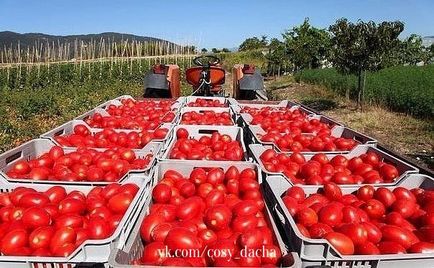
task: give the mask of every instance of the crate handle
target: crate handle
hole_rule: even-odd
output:
[[[277,216],[283,225],[286,226],[286,221],[284,216],[281,212],[277,204],[275,204],[274,207],[274,209],[273,209],[276,213]]]
[[[65,129],[62,129],[60,130],[56,132],[55,132],[53,136],[59,136],[65,133],[64,130]]]
[[[218,132],[218,130],[211,130],[207,129],[209,130],[205,129],[199,129],[198,132],[200,134],[212,134]]]
[[[21,157],[22,155],[22,151],[18,151],[20,152],[17,152],[12,155],[8,156],[5,160],[6,164],[8,164],[17,159]]]

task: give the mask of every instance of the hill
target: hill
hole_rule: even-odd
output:
[[[157,42],[155,41],[168,42],[161,39],[150,37],[145,36],[141,36],[130,34],[111,32],[106,32],[97,34],[75,35],[68,35],[64,36],[56,35],[51,35],[40,33],[26,33],[22,34],[10,31],[2,31],[0,34],[0,47],[16,47],[19,41],[21,47],[24,48],[28,46],[33,46],[37,43],[54,43],[72,43],[76,40],[82,41],[86,43],[93,41],[97,42],[102,39],[109,40],[118,43],[126,40],[131,41],[133,40],[141,42]]]

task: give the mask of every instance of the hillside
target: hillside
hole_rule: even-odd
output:
[[[74,43],[76,39],[87,43],[93,40],[98,42],[100,39],[110,40],[117,43],[126,40],[131,41],[133,40],[141,42],[152,42],[159,41],[164,42],[165,40],[160,39],[151,37],[141,36],[130,34],[112,32],[108,32],[96,34],[76,35],[67,35],[65,36],[51,35],[40,33],[28,33],[22,34],[14,32],[8,31],[2,31],[0,34],[0,47],[9,47],[11,46],[16,47],[19,41],[22,48],[29,46],[34,46],[36,42],[44,43],[48,42],[49,43],[55,42],[66,43]]]

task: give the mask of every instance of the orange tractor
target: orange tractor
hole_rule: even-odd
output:
[[[233,77],[232,94],[227,94],[224,88],[226,73],[220,64],[221,60],[217,57],[212,55],[203,55],[193,59],[193,62],[196,66],[186,69],[186,81],[193,87],[193,96],[225,96],[230,95],[237,99],[252,100],[259,99],[263,100],[266,99],[266,94],[264,89],[263,78],[259,70],[252,65],[235,65],[232,72]],[[149,98],[176,98],[181,95],[180,88],[180,71],[178,65],[155,65],[145,77],[145,86],[144,97]]]

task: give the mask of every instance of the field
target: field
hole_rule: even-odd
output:
[[[0,151],[10,149],[51,129],[91,109],[104,101],[126,94],[137,96],[143,95],[143,76],[150,66],[159,63],[175,63],[179,65],[183,74],[185,68],[191,65],[191,56],[186,57],[172,56],[162,56],[139,59],[120,59],[105,61],[87,61],[79,63],[68,63],[36,64],[5,68],[0,68]],[[183,93],[187,94],[191,89],[183,81],[182,86]],[[182,77],[182,81],[186,80]]]
[[[368,73],[366,80],[365,99],[368,104],[375,105],[379,105],[394,111],[413,115],[417,117],[430,118],[434,118],[434,64],[421,67],[415,66],[399,66],[385,69],[375,73]],[[355,97],[357,82],[356,76],[343,76],[333,69],[317,69],[315,70],[305,70],[295,75],[295,80],[303,82],[322,85],[342,96],[345,96],[348,90],[351,97]]]

